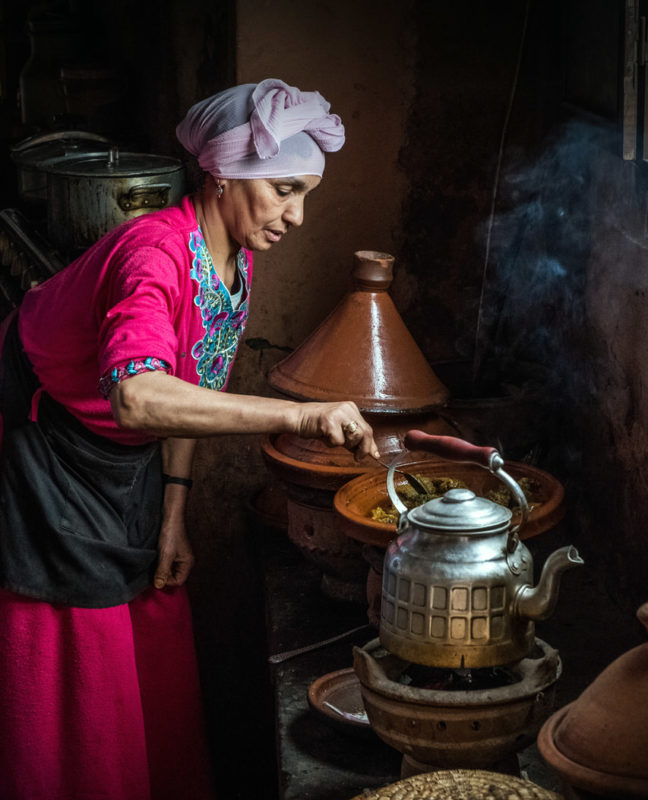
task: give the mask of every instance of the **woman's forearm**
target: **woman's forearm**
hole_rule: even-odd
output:
[[[255,396],[231,394],[195,386],[161,371],[136,375],[116,385],[110,393],[112,412],[117,424],[127,429],[137,430],[161,437],[197,438],[223,434],[293,433],[306,438],[320,438],[335,446],[346,446],[360,459],[367,455],[377,458],[381,457],[373,437],[373,432],[353,402],[300,402]]]
[[[186,439],[170,437],[162,440],[162,461],[164,473],[175,478],[190,479],[193,459],[196,443],[196,439]],[[164,519],[168,521],[177,515],[182,518],[188,497],[189,491],[188,486],[173,482],[165,484],[164,499]]]
[[[269,398],[231,394],[198,387],[162,372],[139,374],[118,384],[111,392],[111,404],[114,417],[121,427],[148,432],[162,437],[201,437],[224,433],[244,433],[283,432],[293,430],[297,423],[298,403]]]
[[[166,474],[182,478],[190,478],[194,454],[196,446],[196,440],[192,438],[184,438],[170,437],[162,441],[162,452],[163,470]]]

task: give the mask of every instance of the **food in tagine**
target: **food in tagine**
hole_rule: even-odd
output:
[[[442,496],[449,490],[455,488],[470,488],[464,481],[449,477],[428,477],[415,473],[415,477],[429,490],[424,494],[416,492],[411,486],[405,485],[397,488],[397,493],[408,510],[424,504],[431,500]],[[397,524],[400,514],[390,502],[382,501],[369,511],[367,516],[375,521],[391,524]],[[529,503],[529,512],[542,504],[539,495],[540,488],[537,482],[524,476],[518,483]],[[487,491],[483,496],[494,502],[509,508],[515,505],[510,491],[503,485]]]

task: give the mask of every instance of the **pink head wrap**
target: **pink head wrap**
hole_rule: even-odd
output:
[[[317,92],[303,92],[277,79],[267,79],[257,84],[244,84],[217,94],[192,106],[184,119],[176,128],[177,138],[184,147],[197,158],[201,168],[217,177],[249,179],[301,175],[322,175],[324,168],[324,152],[338,151],[345,144],[344,128],[338,115],[328,113],[331,105]]]

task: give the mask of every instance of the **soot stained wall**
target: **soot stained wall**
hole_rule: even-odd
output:
[[[459,9],[428,3],[417,4],[416,94],[410,110],[400,161],[409,181],[397,248],[401,269],[395,288],[400,309],[429,359],[464,359],[475,380],[458,381],[450,385],[457,396],[532,395],[525,456],[558,475],[568,488],[570,534],[614,601],[632,606],[644,600],[648,557],[642,519],[648,500],[643,467],[646,451],[645,350],[645,165],[622,161],[619,125],[623,3],[503,3],[489,4],[467,3]],[[491,207],[503,130],[505,134],[495,204]],[[507,116],[520,44],[522,48],[514,96]],[[505,440],[506,419],[498,419]],[[491,444],[499,430],[490,428]]]

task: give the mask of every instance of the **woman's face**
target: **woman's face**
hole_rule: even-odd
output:
[[[239,180],[229,179],[220,181],[223,188],[223,194],[218,201],[220,214],[226,226],[229,235],[239,246],[258,251],[266,250],[281,240],[290,227],[301,225],[303,221],[305,197],[322,182],[320,176],[304,175],[295,177]]]

